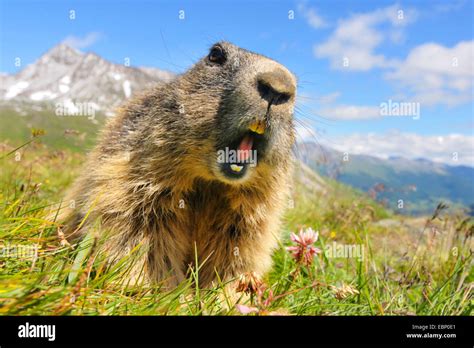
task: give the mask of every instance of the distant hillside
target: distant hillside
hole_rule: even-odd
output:
[[[307,165],[322,175],[331,177],[343,183],[350,185],[367,193],[393,210],[403,214],[426,214],[434,210],[437,204],[441,201],[447,202],[452,208],[467,208],[474,204],[474,168],[463,166],[450,166],[429,161],[425,159],[412,160],[398,157],[385,159],[364,155],[356,155],[350,154],[345,159],[343,153],[311,142],[305,142],[297,146],[295,153]],[[399,200],[403,200],[403,209],[398,208]]]
[[[24,107],[21,113],[10,108],[0,107],[0,143],[6,143],[12,146],[20,146],[29,141],[32,137],[32,132],[35,130],[46,132],[38,138],[37,141],[45,144],[56,150],[63,150],[67,149],[77,152],[85,152],[89,150],[94,146],[97,136],[107,117],[100,113],[95,114],[94,118],[67,116],[60,117],[56,115],[52,109],[44,108],[37,110],[33,109],[27,110]]]

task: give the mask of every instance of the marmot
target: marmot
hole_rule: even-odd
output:
[[[147,247],[134,276],[139,273],[152,283],[162,282],[172,287],[185,279],[197,258],[199,265],[199,286],[208,286],[216,279],[227,280],[246,272],[254,272],[259,276],[270,268],[272,249],[277,246],[280,218],[287,201],[292,169],[292,146],[295,140],[293,116],[296,93],[296,78],[287,68],[268,58],[224,41],[212,46],[208,54],[187,71],[166,84],[158,86],[131,100],[119,109],[118,115],[109,121],[102,133],[98,145],[90,155],[83,173],[74,184],[65,201],[75,201],[75,207],[64,208],[58,216],[66,233],[82,235],[99,220],[101,233],[107,233],[106,250],[111,260],[118,260],[139,245]]]

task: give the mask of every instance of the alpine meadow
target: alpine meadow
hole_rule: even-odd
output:
[[[184,1],[179,4],[168,1],[1,1],[0,98],[0,312],[2,316],[418,316],[473,316],[474,180],[472,2],[412,1],[401,3],[386,1]],[[49,333],[59,341],[62,333],[59,327]]]

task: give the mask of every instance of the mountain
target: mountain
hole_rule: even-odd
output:
[[[83,53],[64,44],[59,44],[48,51],[35,62],[14,75],[0,75],[0,100],[2,104],[15,105],[16,109],[27,106],[61,102],[64,106],[73,109],[77,103],[87,103],[97,110],[103,111],[108,114],[112,114],[113,110],[136,91],[151,86],[168,81],[173,78],[174,74],[168,71],[145,67],[141,68],[131,67],[112,63],[93,53]]]
[[[454,208],[467,208],[474,204],[474,168],[465,166],[451,166],[422,159],[413,160],[400,157],[392,157],[385,159],[364,155],[345,154],[312,142],[304,142],[297,145],[295,152],[298,158],[311,168],[324,176],[328,176],[336,180],[368,193],[373,198],[383,203],[393,210],[403,214],[427,214],[433,211],[441,200]],[[403,200],[403,207],[399,208],[400,200]]]

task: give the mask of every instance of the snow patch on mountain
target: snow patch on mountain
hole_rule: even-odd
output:
[[[28,87],[30,83],[25,81],[21,81],[16,83],[11,86],[10,87],[7,92],[4,96],[5,99],[11,99],[15,97]]]
[[[49,91],[38,91],[40,92],[36,92],[30,95],[30,99],[36,101],[49,100],[53,99],[58,95]]]
[[[131,88],[130,81],[127,80],[123,82],[123,88],[125,96],[128,98],[131,96]]]

